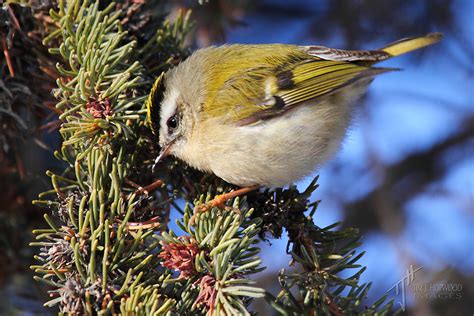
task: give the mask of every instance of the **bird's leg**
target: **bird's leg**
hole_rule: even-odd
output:
[[[157,189],[161,188],[165,184],[162,180],[158,179],[159,180],[156,180],[152,183],[144,187],[139,187],[135,192],[135,194],[142,194],[149,195],[149,194]]]
[[[199,205],[195,207],[195,213],[197,212],[202,213],[207,211],[213,208],[214,207],[223,207],[225,203],[229,200],[239,196],[241,196],[258,189],[261,186],[257,185],[253,185],[255,186],[246,187],[238,189],[237,190],[215,196],[213,199],[206,203]]]

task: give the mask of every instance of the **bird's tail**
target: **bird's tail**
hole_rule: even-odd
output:
[[[434,44],[442,40],[443,36],[441,33],[429,33],[429,34],[422,36],[402,39],[388,45],[380,49],[382,51],[392,56],[396,56]]]

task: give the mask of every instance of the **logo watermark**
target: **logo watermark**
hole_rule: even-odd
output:
[[[397,296],[401,294],[401,302],[398,302],[403,312],[406,310],[406,287],[410,285],[414,282],[415,278],[415,273],[421,270],[422,266],[419,267],[415,269],[411,264],[409,268],[409,269],[406,270],[405,276],[387,291],[387,293],[394,290]]]
[[[402,311],[406,311],[406,297],[407,287],[410,287],[414,297],[414,299],[433,300],[458,300],[462,299],[462,292],[463,286],[459,283],[415,283],[415,274],[423,268],[422,266],[415,268],[411,265],[410,265],[403,278],[392,286],[387,292],[388,293],[394,290],[396,295],[401,297],[401,301],[398,302]]]

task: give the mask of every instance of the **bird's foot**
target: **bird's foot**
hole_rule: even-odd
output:
[[[254,186],[246,187],[233,191],[215,196],[213,199],[203,204],[197,205],[194,209],[194,214],[191,219],[191,223],[194,224],[196,214],[200,213],[204,213],[215,207],[225,208],[225,203],[230,200],[236,197],[241,196],[258,189],[261,186],[255,185]]]

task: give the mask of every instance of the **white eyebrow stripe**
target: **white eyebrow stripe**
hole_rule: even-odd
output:
[[[177,89],[173,89],[165,98],[161,107],[161,125],[164,126],[163,124],[173,115],[175,114],[177,107],[177,102],[176,102],[179,95],[179,93]]]

